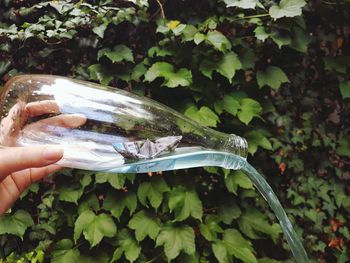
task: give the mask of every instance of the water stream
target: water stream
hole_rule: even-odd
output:
[[[270,186],[262,175],[257,172],[255,168],[248,163],[245,158],[228,153],[202,149],[198,147],[194,147],[181,150],[178,150],[174,153],[154,159],[140,161],[128,164],[115,168],[107,168],[107,163],[99,167],[105,167],[109,172],[124,173],[141,173],[162,171],[207,166],[218,166],[228,169],[243,170],[270,206],[275,214],[279,222],[285,237],[288,243],[297,263],[304,263],[309,262],[306,252],[283,208],[277,197]]]

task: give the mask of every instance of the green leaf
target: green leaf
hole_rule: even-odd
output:
[[[131,178],[135,175],[131,174],[122,174],[102,172],[99,172],[95,174],[95,179],[96,183],[104,183],[108,182],[112,187],[119,190],[119,189],[123,189],[126,179],[133,179]]]
[[[194,190],[189,190],[183,186],[179,186],[171,190],[173,191],[169,192],[169,200],[168,204],[170,211],[175,211],[175,221],[182,221],[186,219],[191,216],[201,221],[203,213],[202,203],[197,194]]]
[[[260,88],[264,87],[266,84],[275,90],[277,90],[283,82],[284,83],[289,82],[289,80],[285,73],[279,67],[273,66],[269,66],[263,71],[259,70],[257,73],[257,81]]]
[[[98,81],[102,84],[104,85],[108,85],[114,77],[114,73],[101,65],[102,64],[94,64],[90,66],[89,66],[88,70],[90,75],[90,79]]]
[[[298,27],[294,27],[296,28],[293,28],[293,35],[292,40],[290,46],[294,49],[301,52],[306,53],[309,45],[312,39],[310,35],[304,30]]]
[[[116,233],[117,229],[115,224],[110,216],[106,214],[95,215],[95,213],[89,210],[86,210],[78,217],[75,223],[74,232],[74,237],[75,243],[80,236],[82,232],[86,240],[90,242],[91,247],[93,247],[100,243],[103,237],[113,237]]]
[[[218,50],[222,52],[229,50],[232,48],[231,42],[220,32],[216,30],[212,30],[214,31],[209,31],[207,34],[206,40]]]
[[[215,70],[217,72],[228,79],[231,84],[236,71],[242,68],[241,62],[238,58],[237,54],[233,52],[229,52],[222,55],[216,60],[210,59],[206,59],[200,64],[200,68],[199,69],[203,75],[209,78],[210,79],[212,79],[212,74]]]
[[[228,225],[229,225],[233,222],[232,221],[239,218],[242,212],[238,205],[231,199],[225,203],[221,204],[219,208],[219,216],[222,222]]]
[[[324,57],[325,69],[326,70],[333,71],[341,73],[346,74],[348,65],[349,65],[350,61],[350,57],[340,56],[334,57],[330,57]]]
[[[269,12],[270,16],[276,20],[277,19],[284,17],[291,17],[300,16],[302,13],[302,9],[306,4],[307,3],[303,0],[280,0],[282,1],[278,4],[280,5],[275,5],[270,7]]]
[[[82,190],[81,185],[75,184],[74,185],[68,186],[64,186],[60,188],[59,189],[59,195],[58,200],[68,202],[75,203],[77,206],[79,198],[81,197],[83,193],[83,188]]]
[[[181,251],[185,252],[186,254],[190,255],[194,254],[196,250],[195,247],[195,237],[194,232],[192,228],[188,226],[180,226],[170,225],[163,228],[157,238],[156,243],[156,247],[163,245],[165,254],[169,261],[177,257]]]
[[[272,146],[270,142],[264,134],[264,131],[260,130],[254,130],[245,134],[244,138],[248,141],[248,152],[253,155],[257,150],[259,146],[260,147],[269,150],[273,149],[272,148]]]
[[[80,254],[78,249],[73,249],[73,244],[71,240],[69,239],[63,239],[56,243],[53,248],[52,254],[52,258],[51,262],[56,263],[76,263],[80,262]]]
[[[113,255],[111,262],[113,262],[120,259],[120,258],[123,254],[123,252],[125,257],[129,262],[133,262],[140,256],[141,250],[141,248],[131,234],[129,230],[125,229],[123,229],[118,233],[117,238],[117,247]]]
[[[232,258],[230,254],[227,251],[227,249],[224,243],[225,242],[223,242],[219,240],[214,243],[212,243],[212,250],[215,256],[219,263],[230,263],[232,262]]]
[[[0,217],[0,235],[3,234],[10,234],[15,235],[23,239],[23,236],[28,227],[30,227],[34,225],[33,219],[32,218],[29,213],[23,210],[19,210],[12,214],[5,214],[1,216]]]
[[[256,263],[257,261],[256,257],[254,256],[253,251],[252,245],[250,242],[243,238],[241,234],[237,230],[233,229],[228,229],[224,231],[223,238],[223,242],[228,252],[229,253],[235,257],[242,260],[243,262],[252,263]]]
[[[236,100],[233,96],[229,95],[225,95],[222,102],[223,109],[227,112],[233,115],[234,116],[236,116],[238,112],[239,107],[240,109],[240,104],[238,100]]]
[[[217,238],[217,233],[221,233],[224,231],[223,230],[218,223],[219,219],[220,219],[218,216],[214,215],[208,215],[205,219],[205,223],[200,224],[199,228],[201,233],[206,240],[211,241],[215,241]]]
[[[127,193],[123,192],[109,191],[103,203],[103,208],[111,212],[112,215],[119,220],[125,208],[129,208],[129,215],[133,214],[136,208],[137,204],[137,198],[134,192],[130,191],[126,192]]]
[[[242,66],[240,60],[239,60],[237,55],[233,52],[229,52],[229,53],[224,54],[222,58],[219,62],[217,66],[216,71],[228,79],[231,84],[232,82],[233,77],[235,74],[236,70],[238,70],[242,68]]]
[[[258,1],[256,0],[224,0],[224,3],[225,1],[227,7],[236,7],[244,9],[254,9],[256,6]]]
[[[137,192],[137,195],[139,199],[141,204],[147,207],[148,207],[147,203],[147,199],[153,208],[158,209],[163,199],[163,193],[168,192],[170,189],[164,180],[165,179],[163,179],[159,177],[155,177],[157,178],[152,178],[150,182],[145,182],[140,185]]]
[[[134,59],[133,54],[131,49],[124,45],[118,45],[114,47],[113,48],[112,50],[108,48],[104,48],[98,51],[97,58],[99,61],[100,59],[100,58],[104,56],[106,57],[114,63],[124,61],[134,62]]]
[[[350,81],[344,81],[339,84],[339,88],[343,99],[345,99],[350,98]]]
[[[250,238],[255,239],[259,239],[264,237],[264,234],[269,236],[276,242],[277,239],[281,232],[280,226],[275,223],[271,225],[268,221],[265,214],[263,214],[255,209],[249,207],[243,214],[239,219],[239,227],[242,232]]]
[[[145,75],[145,80],[149,82],[151,82],[155,80],[155,79],[159,77],[163,77],[164,79],[162,86],[166,86],[170,88],[173,88],[179,86],[189,86],[192,82],[192,75],[191,71],[185,68],[182,68],[175,72],[173,65],[170,64],[166,62],[156,62],[149,68]]]
[[[191,105],[193,106],[188,107],[184,113],[185,115],[186,116],[196,121],[202,125],[212,127],[216,127],[218,122],[219,122],[219,117],[209,108],[205,106],[201,107],[198,111],[198,109],[195,105]]]
[[[93,32],[101,38],[103,39],[104,37],[104,33],[107,28],[108,27],[104,24],[100,24],[102,25],[96,26],[92,29]]]
[[[237,230],[233,229],[228,229],[224,231],[223,240],[218,240],[212,244],[212,249],[217,260],[221,263],[228,263],[233,261],[232,256],[236,258],[240,259],[244,262],[251,263],[257,263],[257,260],[253,253],[254,252],[251,243],[243,238],[241,234]]]
[[[264,41],[271,35],[266,32],[264,27],[262,26],[257,26],[255,30],[254,29],[255,37],[259,40],[260,40],[264,42]]]
[[[196,45],[198,45],[206,39],[206,36],[204,34],[200,33],[196,33],[194,36],[194,41]]]
[[[229,192],[231,192],[237,195],[237,190],[238,186],[245,189],[254,189],[253,185],[250,179],[241,171],[236,171],[232,170],[226,177],[225,175],[225,184]]]
[[[242,65],[242,69],[251,69],[255,67],[255,64],[258,59],[257,55],[256,55],[252,49],[248,48],[245,48],[240,52],[239,57],[240,60]]]
[[[135,234],[137,241],[142,241],[148,235],[151,239],[155,240],[160,230],[160,220],[153,215],[153,214],[149,213],[144,210],[142,210],[134,215],[131,220],[130,220],[128,225],[131,229],[135,230]]]
[[[252,99],[248,98],[244,98],[240,100],[240,104],[241,104],[240,108],[237,114],[239,120],[248,125],[249,123],[253,118],[254,117],[258,117],[262,110],[260,103]]]
[[[78,209],[78,214],[80,214],[85,211],[88,210],[93,209],[91,210],[98,211],[100,207],[100,206],[99,202],[95,194],[91,194],[84,200],[80,202]]]

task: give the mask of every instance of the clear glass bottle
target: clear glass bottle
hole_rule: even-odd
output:
[[[228,158],[231,153],[245,159],[247,155],[247,142],[242,138],[235,135],[229,135],[204,127],[171,109],[145,97],[141,97],[125,91],[88,82],[55,76],[43,75],[23,75],[12,78],[5,86],[0,95],[0,144],[6,147],[45,144],[61,145],[65,150],[61,165],[68,167],[90,170],[106,170],[124,172],[143,172],[175,169],[215,164],[220,161],[221,166],[227,166],[239,168],[239,161]],[[220,160],[212,154],[218,152],[223,156]],[[200,151],[202,156],[195,158],[190,158]]]

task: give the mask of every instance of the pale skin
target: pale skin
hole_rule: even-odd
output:
[[[14,147],[18,139],[26,134],[36,134],[41,132],[45,132],[47,125],[68,128],[75,128],[81,126],[86,122],[86,118],[82,115],[66,114],[62,114],[46,118],[30,124],[26,125],[28,118],[35,117],[48,113],[53,114],[59,114],[59,107],[52,101],[41,101],[39,102],[33,102],[26,104],[22,102],[18,102],[9,112],[7,116],[1,120],[0,135],[0,144],[4,146],[9,146],[11,147],[0,148],[0,215],[4,214],[15,202],[24,190],[28,188],[31,184],[40,180],[44,177],[61,169],[62,167],[56,164],[63,156],[63,149],[56,146],[48,145],[44,145],[21,147]]]

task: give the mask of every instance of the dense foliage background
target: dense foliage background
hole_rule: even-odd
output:
[[[172,107],[203,124],[225,132],[243,135],[249,142],[249,161],[265,174],[287,211],[311,258],[316,262],[349,262],[350,176],[349,101],[350,95],[350,1],[317,0],[306,3],[302,0],[205,0],[201,1],[129,0],[52,1],[24,0],[1,0],[0,5],[0,87],[12,76],[23,73],[40,73],[61,75],[98,82],[148,96]],[[176,262],[286,262],[292,258],[275,218],[264,201],[241,172],[232,172],[210,167],[153,174],[119,175],[67,170],[30,188],[15,205],[11,212],[0,218],[0,258],[7,262],[47,262],[163,262],[169,260]]]

